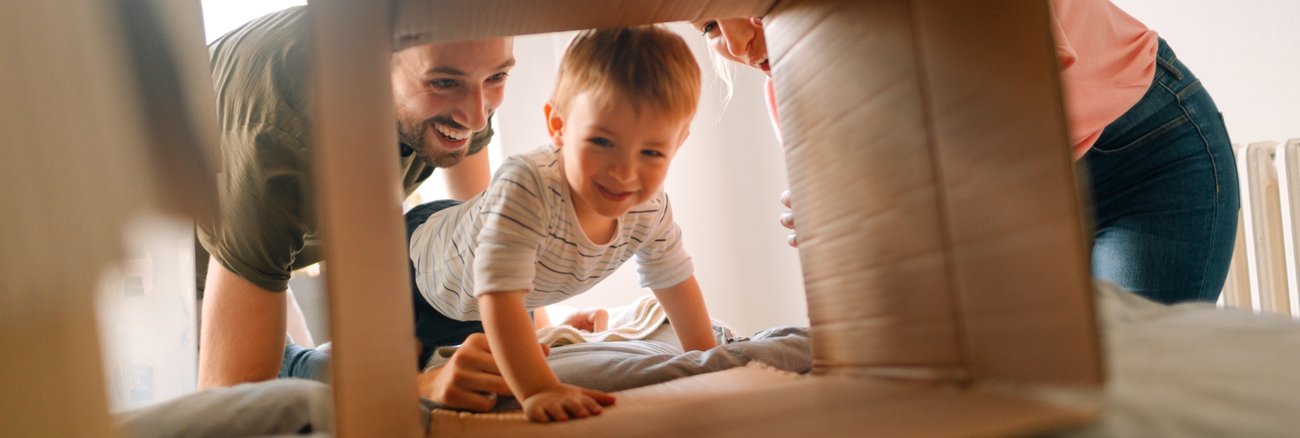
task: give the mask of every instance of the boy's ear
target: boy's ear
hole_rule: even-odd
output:
[[[689,126],[685,128],[684,128],[682,132],[681,136],[677,143],[677,147],[681,147],[689,136],[690,132]]]
[[[564,122],[558,111],[554,111],[554,105],[550,102],[544,103],[544,114],[546,118],[547,131],[556,147],[562,146],[562,138]]]

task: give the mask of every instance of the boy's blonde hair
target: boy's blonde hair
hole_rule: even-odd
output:
[[[551,103],[554,111],[564,115],[573,99],[582,92],[590,92],[598,102],[614,102],[618,99],[625,99],[636,104],[636,111],[640,111],[643,104],[669,117],[691,118],[695,113],[701,91],[699,66],[685,41],[678,35],[662,27],[649,25],[642,26],[581,31],[572,41],[562,59]]]

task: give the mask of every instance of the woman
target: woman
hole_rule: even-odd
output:
[[[1106,0],[1053,0],[1053,29],[1074,159],[1084,161],[1089,169],[1096,228],[1092,257],[1092,274],[1157,302],[1216,301],[1225,281],[1235,239],[1239,198],[1235,162],[1223,120],[1208,92],[1156,33]],[[698,20],[691,24],[702,33],[710,46],[721,58],[758,69],[769,77],[765,85],[769,112],[780,136],[771,71],[760,17]],[[793,230],[793,215],[786,213],[780,220]],[[788,192],[781,199],[789,207]],[[791,246],[796,245],[795,234],[790,235]]]

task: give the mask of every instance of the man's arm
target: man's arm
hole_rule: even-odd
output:
[[[479,152],[465,157],[461,162],[454,166],[441,170],[444,176],[448,193],[451,198],[463,201],[472,198],[485,190],[490,182],[491,176],[490,163],[487,150],[480,150]]]
[[[684,351],[703,350],[708,350],[716,345],[711,322],[699,285],[693,275],[676,285],[663,289],[653,289],[654,294],[664,308]]]
[[[204,389],[272,379],[277,376],[284,353],[286,326],[286,303],[284,294],[262,289],[228,270],[214,258],[209,261],[202,312],[198,369],[198,388]]]

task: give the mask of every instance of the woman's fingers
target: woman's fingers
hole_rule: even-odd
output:
[[[795,230],[795,219],[794,214],[791,210],[786,212],[782,213],[779,219],[781,225],[793,231]],[[792,208],[791,199],[791,194],[790,190],[786,190],[781,193],[780,199],[781,203],[787,208]],[[792,232],[787,237],[787,242],[789,246],[798,248],[797,233]]]

